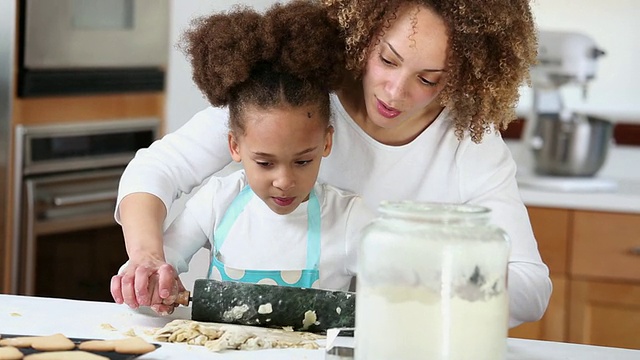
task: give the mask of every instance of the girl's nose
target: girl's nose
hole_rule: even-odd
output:
[[[273,181],[273,186],[281,190],[285,191],[290,189],[295,186],[295,178],[292,170],[288,168],[282,168],[278,173]]]

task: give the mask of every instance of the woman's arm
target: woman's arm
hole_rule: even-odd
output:
[[[206,179],[226,166],[232,161],[228,147],[228,108],[216,108],[210,107],[198,113],[179,129],[154,142],[149,148],[139,150],[127,166],[120,180],[115,218],[117,222],[121,222],[120,204],[126,196],[136,193],[146,193],[154,195],[164,204],[165,212],[170,208],[175,199],[201,185]]]
[[[491,209],[491,222],[506,232],[511,242],[511,254],[509,260],[508,288],[510,299],[510,328],[525,322],[536,321],[542,317],[547,307],[552,289],[548,268],[541,258],[531,226],[526,208],[521,199],[516,180],[516,165],[507,146],[501,138],[492,134],[487,134],[481,144],[467,143],[463,146],[467,147],[459,159],[461,172],[460,177],[466,183],[462,187],[462,195],[466,202],[484,206]]]

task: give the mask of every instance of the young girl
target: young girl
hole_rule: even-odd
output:
[[[229,108],[228,149],[233,160],[242,163],[243,169],[225,177],[213,177],[189,199],[183,211],[164,233],[164,260],[180,273],[187,271],[190,258],[202,247],[212,249],[208,277],[214,279],[312,288],[347,289],[355,273],[356,251],[359,231],[374,216],[359,196],[316,182],[322,158],[331,153],[333,129],[330,122],[329,92],[338,85],[343,65],[336,28],[328,25],[326,14],[321,8],[308,2],[296,2],[286,5],[273,6],[263,16],[248,8],[238,8],[231,12],[213,15],[201,20],[185,36],[185,49],[193,68],[194,78],[212,105]],[[115,300],[121,304],[127,295],[121,281],[145,281],[135,271],[138,264],[153,260],[153,255],[129,250],[130,260],[123,272],[114,278],[112,292]],[[155,306],[156,311],[168,310]]]
[[[334,131],[332,155],[322,162],[319,179],[360,194],[372,209],[382,200],[410,200],[476,204],[491,208],[493,223],[506,231],[512,241],[508,281],[511,326],[539,319],[545,311],[551,292],[549,273],[539,254],[526,209],[520,197],[516,180],[516,165],[498,130],[514,119],[519,87],[527,80],[529,68],[536,60],[536,31],[528,0],[321,0],[331,18],[338,22],[343,37],[347,79],[331,97]],[[121,182],[117,215],[123,226],[128,245],[156,249],[162,242],[160,232],[167,208],[181,193],[189,191],[231,161],[221,142],[213,140],[227,130],[216,126],[227,114],[205,108],[179,129],[138,154],[126,169]],[[159,273],[164,296],[169,296],[172,279],[160,262],[146,264],[146,271]],[[200,153],[217,154],[216,162],[197,157]],[[134,286],[146,301],[144,286]]]

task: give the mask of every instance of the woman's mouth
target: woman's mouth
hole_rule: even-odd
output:
[[[288,206],[292,204],[294,202],[295,198],[296,197],[272,197],[272,198],[277,205],[282,206]]]
[[[377,109],[380,114],[381,115],[386,118],[394,118],[400,115],[401,111],[389,106],[381,100],[377,99],[376,106],[377,104]]]

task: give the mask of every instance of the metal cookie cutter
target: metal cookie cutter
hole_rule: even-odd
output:
[[[338,346],[336,346],[326,351],[325,360],[352,360],[354,357],[354,348]]]
[[[335,341],[339,336],[346,337],[354,337],[354,328],[335,328],[333,329],[327,329],[327,336],[326,349],[325,360],[352,360],[354,357],[354,347],[344,346],[338,345],[334,346]]]

